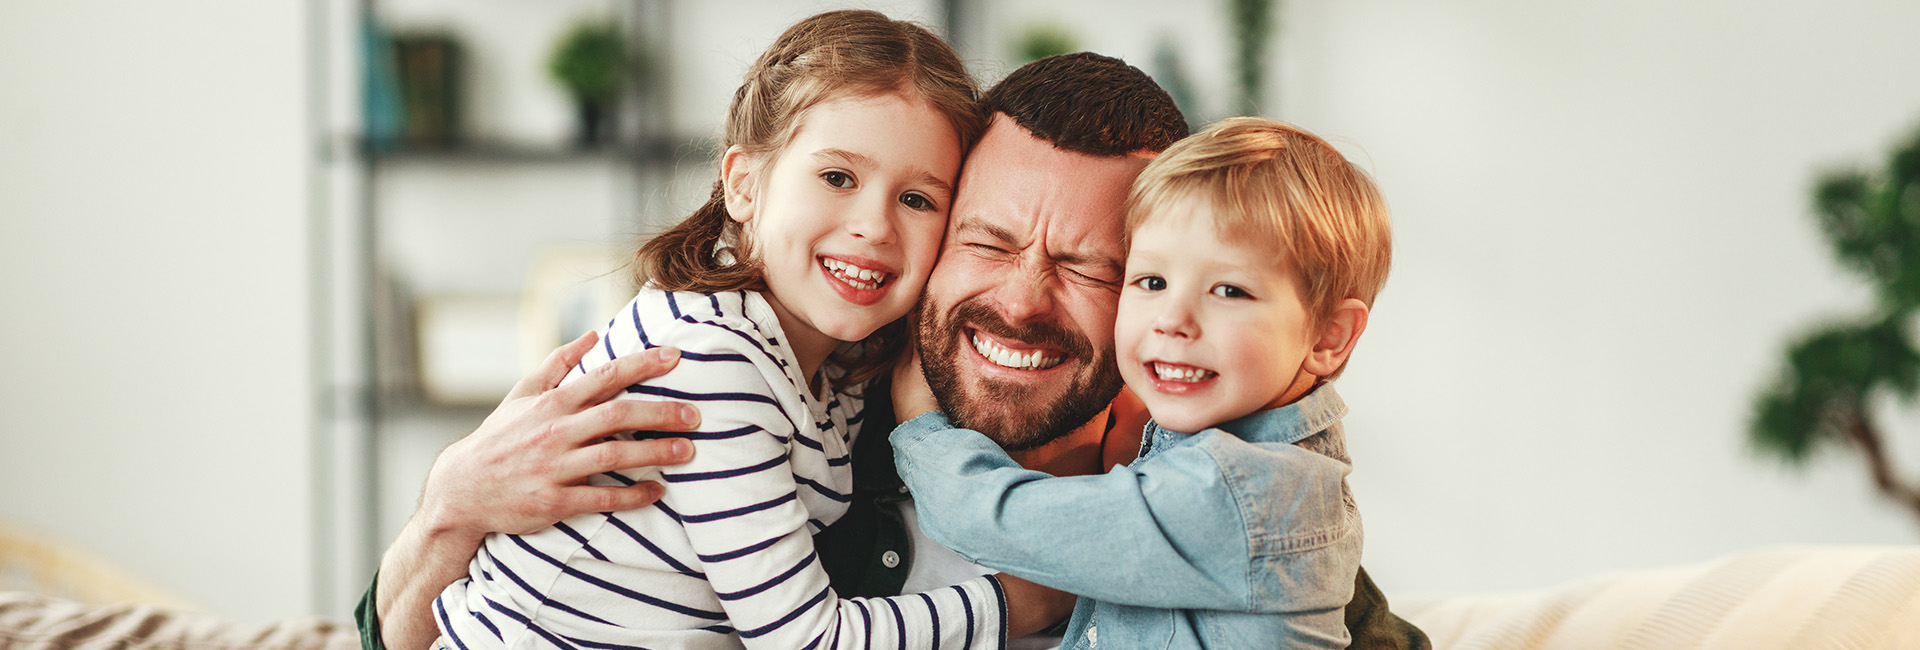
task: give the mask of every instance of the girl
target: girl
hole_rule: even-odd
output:
[[[886,368],[904,344],[902,317],[917,300],[939,250],[962,156],[984,127],[975,88],[953,50],[925,29],[868,11],[837,11],[811,17],[790,28],[751,68],[729,107],[720,177],[710,201],[686,220],[642,246],[636,260],[646,288],[608,325],[600,352],[586,358],[571,380],[618,356],[658,346],[682,348],[680,367],[664,378],[628,388],[630,397],[702,402],[695,460],[666,472],[605,476],[607,481],[659,480],[667,488],[656,507],[576,517],[530,535],[491,535],[470,567],[470,576],[449,587],[434,604],[446,648],[501,647],[983,647],[1003,643],[1004,594],[993,576],[932,592],[885,599],[837,599],[814,553],[811,536],[843,514],[851,487],[848,450],[858,424],[859,400],[846,391]]]

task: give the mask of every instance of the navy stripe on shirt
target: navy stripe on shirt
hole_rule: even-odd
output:
[[[587,583],[624,597],[688,616],[712,620],[724,620],[728,617],[723,613],[703,610],[667,601],[620,586],[569,566],[565,563],[544,554],[516,536],[509,537],[531,555],[555,566],[565,573]],[[558,603],[548,599],[546,603],[557,606]]]
[[[715,592],[720,600],[740,600],[768,590],[784,582],[812,564],[817,559],[817,553],[811,551],[797,564],[785,571],[757,585],[733,592]]]
[[[746,556],[769,547],[785,538],[785,535],[779,535],[772,538],[732,551],[711,555],[695,554],[701,561],[707,563],[724,561]]]
[[[788,462],[787,455],[782,454],[769,460],[750,466],[705,472],[695,472],[670,474],[666,473],[661,474],[662,480],[673,483],[679,483],[732,478],[749,475],[776,468],[785,467]]]
[[[916,593],[915,595],[924,601],[930,617],[931,625],[932,638],[937,641],[940,637],[940,622],[938,613],[933,600],[927,593]]]
[[[705,579],[705,575],[676,560],[636,530],[631,527],[618,517],[611,514],[605,514],[606,520],[616,528],[640,544],[648,551],[681,574]]]
[[[682,515],[679,520],[688,523],[703,523],[722,520],[766,510],[796,499],[797,492],[790,492],[780,497],[738,508],[711,513],[696,515]]]
[[[831,587],[823,590],[796,609],[783,616],[779,619],[765,626],[751,630],[742,630],[738,632],[742,638],[753,638],[762,636],[781,627],[797,618],[818,603],[823,602],[831,592]]]
[[[641,384],[627,387],[625,392],[659,396],[688,401],[739,401],[763,403],[778,407],[778,401],[770,396],[748,392],[727,392],[705,393],[678,390],[657,386]]]

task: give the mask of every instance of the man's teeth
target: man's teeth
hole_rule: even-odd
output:
[[[834,276],[850,286],[860,289],[869,290],[877,289],[885,284],[889,278],[887,273],[864,268],[838,260],[829,258],[822,258],[822,265],[830,271]]]
[[[1018,369],[1048,369],[1058,365],[1064,361],[1064,355],[1048,354],[1042,350],[1034,350],[1026,352],[1015,352],[983,337],[973,335],[972,342],[974,347],[983,357],[1000,366]]]
[[[1173,366],[1157,362],[1152,364],[1155,375],[1162,381],[1170,381],[1188,383],[1198,382],[1213,377],[1216,373],[1203,369],[1186,366]]]

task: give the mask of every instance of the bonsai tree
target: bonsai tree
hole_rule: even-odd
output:
[[[549,60],[549,70],[554,79],[561,84],[575,101],[580,120],[580,145],[590,146],[601,142],[605,115],[626,83],[628,71],[628,60],[621,32],[611,21],[589,20],[576,24],[557,44]]]
[[[1840,263],[1866,277],[1875,289],[1877,302],[1868,313],[1820,327],[1787,346],[1783,372],[1756,399],[1749,433],[1751,445],[1792,465],[1803,464],[1818,447],[1838,445],[1851,447],[1859,453],[1878,491],[1920,517],[1920,481],[1896,468],[1885,447],[1886,431],[1873,416],[1874,401],[1891,396],[1911,404],[1920,392],[1920,354],[1908,331],[1920,306],[1920,132],[1894,151],[1885,169],[1877,173],[1854,171],[1829,172],[1818,180],[1814,193],[1815,214]]]

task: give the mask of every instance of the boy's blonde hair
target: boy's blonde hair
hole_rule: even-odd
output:
[[[1389,272],[1392,236],[1385,202],[1369,175],[1348,160],[1327,142],[1296,126],[1259,118],[1228,118],[1173,144],[1142,171],[1128,194],[1126,224],[1128,237],[1166,208],[1190,196],[1210,201],[1216,228],[1226,236],[1247,238],[1270,247],[1302,279],[1306,307],[1315,324],[1322,323],[1342,299],[1354,298],[1371,307]]]

